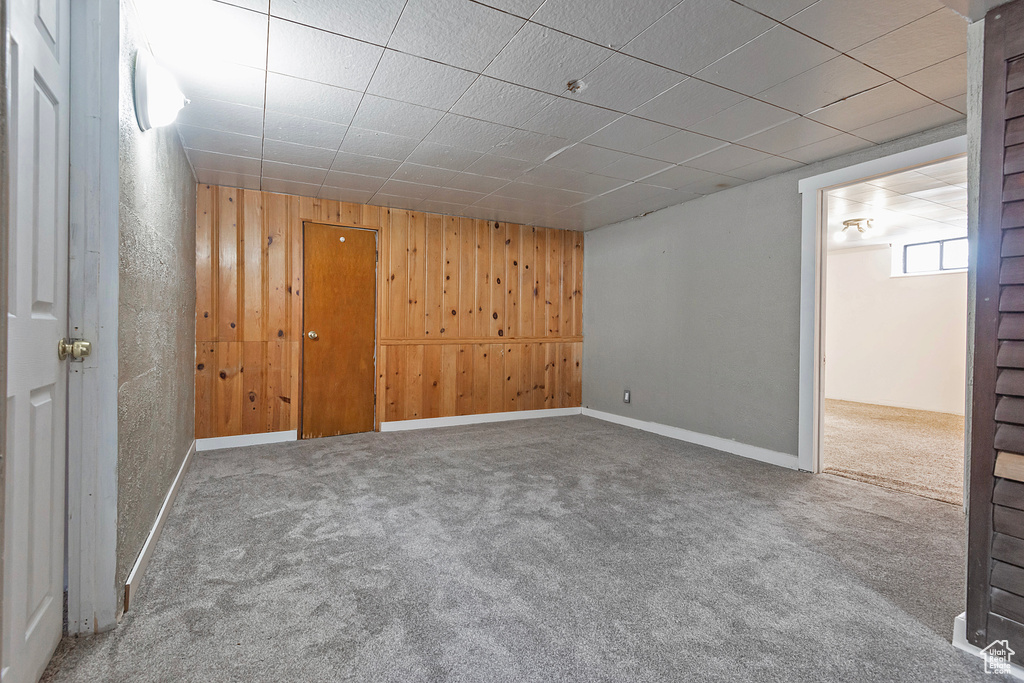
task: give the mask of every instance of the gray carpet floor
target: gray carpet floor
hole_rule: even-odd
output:
[[[401,433],[367,434],[198,454],[184,482],[133,607],[113,633],[64,642],[44,678],[57,681],[986,681],[979,660],[954,649],[949,642],[953,619],[963,609],[963,516],[955,506],[828,475],[810,476],[581,416]]]

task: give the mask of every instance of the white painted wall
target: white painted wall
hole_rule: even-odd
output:
[[[891,254],[889,246],[829,252],[827,260],[825,303],[825,361],[824,392],[828,398],[964,415],[965,402],[967,330],[967,274],[963,272],[907,277],[891,277]]]

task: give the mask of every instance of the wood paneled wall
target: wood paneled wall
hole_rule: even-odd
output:
[[[578,233],[200,184],[197,194],[197,307],[196,434],[198,438],[298,429],[301,410],[299,384],[302,329],[302,223],[308,221],[378,230],[378,276],[377,422],[581,405],[583,235]]]

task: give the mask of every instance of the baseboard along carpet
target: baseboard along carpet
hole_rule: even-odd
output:
[[[822,463],[824,472],[957,505],[963,504],[964,464],[964,417],[957,415],[827,399],[824,406]]]
[[[404,432],[366,434],[196,453],[151,560],[144,588],[116,631],[66,642],[45,677],[53,682],[156,681],[658,681],[745,682],[986,681],[981,661],[950,645],[952,623],[964,606],[964,525],[961,510],[938,502],[835,477],[803,473],[582,416]]]

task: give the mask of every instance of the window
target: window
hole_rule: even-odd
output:
[[[921,243],[908,244],[903,247],[903,274],[911,274],[932,273],[946,271],[965,270],[968,266],[968,238],[958,238]]]

